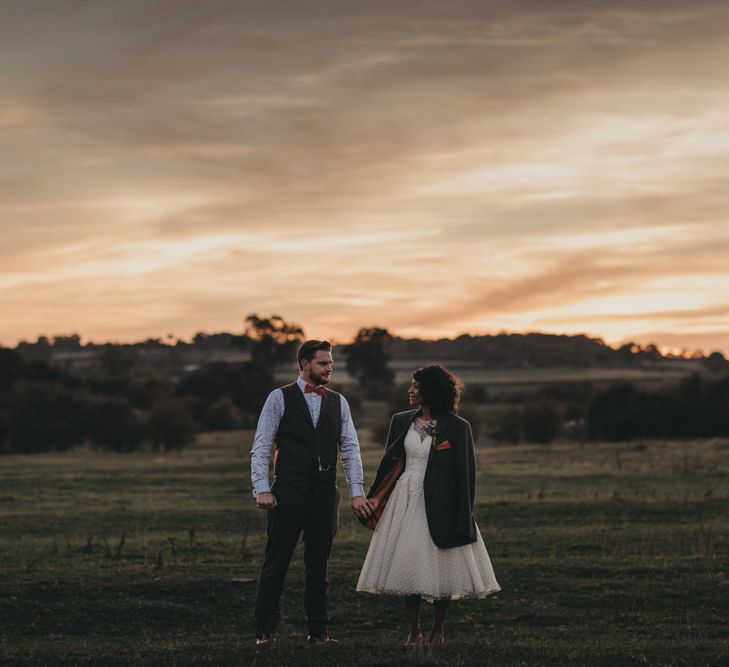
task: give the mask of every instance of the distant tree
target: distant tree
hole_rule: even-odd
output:
[[[67,384],[72,384],[69,376],[60,369],[51,365],[44,361],[38,360],[31,360],[25,365],[24,374],[24,378],[30,381],[41,381],[63,383]]]
[[[513,444],[521,442],[524,436],[524,425],[523,412],[520,407],[512,406],[491,415],[487,423],[488,432],[488,436],[497,442],[501,442]]]
[[[230,398],[221,398],[207,407],[203,425],[204,430],[209,431],[228,431],[238,429],[241,425],[241,421],[238,409]]]
[[[14,350],[4,348],[0,348],[0,391],[9,386],[22,377],[24,372],[24,362],[21,354]]]
[[[380,397],[389,392],[394,380],[394,372],[389,367],[390,356],[389,347],[393,338],[387,329],[373,327],[360,329],[353,342],[347,346],[347,370],[352,377],[356,378],[365,394],[369,397]]]
[[[230,399],[243,413],[258,414],[269,392],[273,389],[274,382],[271,367],[252,361],[237,364],[222,362],[215,362],[194,370],[182,378],[177,389],[177,395],[183,397],[191,396],[203,400],[208,404],[224,399]]]
[[[100,366],[103,373],[109,376],[116,377],[126,375],[131,371],[136,361],[136,357],[132,351],[122,346],[110,344],[105,345],[100,357]]]
[[[39,336],[34,344],[22,340],[15,349],[22,354],[24,358],[36,360],[47,361],[51,358],[52,354],[49,339],[45,336]]]
[[[53,340],[53,346],[56,350],[63,351],[72,351],[81,349],[81,337],[77,334],[73,334],[66,336],[56,336]]]
[[[471,403],[481,405],[487,403],[489,399],[489,394],[488,390],[484,385],[480,384],[469,383],[464,389],[461,405],[469,404]]]
[[[151,337],[144,340],[144,341],[134,344],[134,347],[138,347],[144,349],[155,349],[159,350],[168,347],[160,338]]]
[[[126,451],[135,451],[140,447],[143,437],[142,424],[128,401],[120,398],[109,398],[90,402],[84,412],[84,423],[87,436],[93,445],[100,448],[106,448],[121,452]]]
[[[540,402],[529,404],[525,407],[523,415],[524,423],[524,435],[527,442],[548,443],[553,441],[558,434],[560,429],[560,413],[555,403],[546,401],[540,401]]]
[[[642,348],[641,353],[642,356],[652,362],[659,361],[662,359],[662,355],[657,345],[653,343],[650,343]]]
[[[712,435],[729,436],[729,373],[723,377],[713,382],[710,389],[714,401],[715,419],[715,429]]]
[[[195,432],[195,424],[183,400],[167,399],[155,405],[148,414],[145,426],[146,434],[151,440],[154,446],[165,450],[180,449],[192,443]]]
[[[619,347],[617,351],[620,358],[625,361],[632,361],[637,355],[640,351],[640,347],[636,343],[632,342],[627,342]]]
[[[77,392],[59,384],[24,380],[13,385],[3,396],[3,402],[9,414],[9,420],[5,427],[11,451],[20,452],[35,452],[67,449],[82,442],[84,434],[83,412],[84,406],[84,397]]]
[[[716,391],[716,385],[695,372],[684,377],[674,386],[667,387],[665,394],[672,404],[667,418],[671,420],[672,427],[669,436],[680,438],[703,437],[719,434],[715,432],[717,418],[716,411],[720,404],[722,396],[720,391]]]
[[[631,384],[619,383],[595,392],[590,403],[587,424],[590,436],[598,440],[626,440],[644,437],[668,439],[688,439],[729,435],[729,375],[710,380],[698,373],[693,373],[682,378],[676,383],[669,384],[653,389],[639,389]]]
[[[381,398],[387,401],[386,407],[382,410],[377,411],[377,419],[372,428],[372,436],[376,442],[381,446],[385,445],[391,422],[392,415],[398,412],[408,409],[407,391],[409,384],[407,385],[400,385],[396,386],[388,392],[384,393]],[[356,389],[352,392],[348,391],[347,396],[348,402],[351,394],[355,399],[355,403],[361,402],[361,398],[359,398],[359,393]]]
[[[145,410],[149,409],[156,403],[160,402],[164,399],[171,397],[174,393],[174,384],[166,377],[153,375],[145,376],[139,376],[135,375],[121,387],[121,395],[125,398],[136,408]]]
[[[245,348],[249,342],[246,337],[236,337],[228,333],[207,334],[203,332],[197,332],[193,338],[192,344],[196,349],[208,351],[213,350],[223,350],[231,348],[234,338],[239,347]]]
[[[295,360],[295,353],[299,344],[304,338],[304,331],[302,327],[296,324],[286,322],[281,316],[275,315],[265,318],[261,318],[254,314],[246,316],[244,336],[250,340],[251,354],[254,362],[273,366]]]
[[[593,396],[588,409],[587,425],[589,434],[593,439],[613,441],[623,440],[643,435],[644,403],[642,393],[638,391],[633,384],[621,382],[613,384],[602,390],[597,391]]]
[[[8,437],[10,433],[10,425],[11,417],[10,413],[5,406],[1,398],[0,399],[0,453],[2,453],[9,450]]]
[[[720,351],[714,351],[703,361],[703,365],[711,372],[721,372],[726,370],[729,366],[725,357]]]

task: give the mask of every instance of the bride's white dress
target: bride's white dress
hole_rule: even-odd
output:
[[[405,469],[394,488],[372,538],[356,589],[363,592],[408,595],[418,594],[427,599],[471,597],[482,597],[500,590],[483,540],[477,526],[477,540],[472,544],[446,549],[437,548],[430,535],[426,514],[423,484],[432,439],[429,435],[423,440],[411,425],[404,442],[406,457]]]

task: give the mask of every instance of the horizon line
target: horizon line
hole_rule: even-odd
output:
[[[679,348],[661,344],[655,341],[642,345],[631,340],[619,343],[610,343],[604,337],[583,332],[577,333],[559,333],[537,330],[500,330],[494,333],[464,331],[455,335],[434,337],[424,336],[401,336],[385,327],[372,326],[359,328],[381,328],[387,330],[394,339],[406,341],[417,340],[426,342],[453,341],[465,336],[474,338],[519,335],[517,336],[538,335],[571,338],[583,337],[601,344],[612,349],[616,349],[629,343],[645,349],[653,344],[663,357],[670,356],[688,358],[699,355],[706,358],[710,353],[701,347]],[[245,336],[244,332],[238,333],[227,331],[208,331],[200,330],[188,338],[170,333],[164,336],[152,336],[136,340],[117,340],[111,339],[100,342],[85,337],[77,332],[52,335],[38,334],[34,341],[22,338],[16,342],[14,346],[10,346],[0,341],[0,349],[15,349],[23,344],[34,345],[44,338],[52,344],[58,339],[78,337],[81,347],[112,345],[133,345],[155,341],[171,348],[178,343],[192,344],[195,335],[202,334],[207,336],[223,334],[234,336]],[[352,343],[354,339],[346,341],[331,337],[327,338],[334,346],[344,346]],[[301,340],[308,340],[305,335]]]

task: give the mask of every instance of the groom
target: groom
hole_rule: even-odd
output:
[[[267,540],[255,603],[256,645],[272,644],[280,616],[279,603],[288,566],[299,537],[303,531],[305,572],[304,601],[309,632],[307,641],[311,643],[332,643],[337,641],[327,634],[327,563],[337,526],[339,493],[336,484],[337,454],[339,450],[350,493],[352,510],[357,517],[368,518],[371,511],[363,491],[363,472],[357,436],[346,399],[340,394],[326,388],[333,370],[332,346],[328,341],[308,340],[302,344],[297,353],[299,376],[295,382],[270,392],[259,419],[251,453],[252,484],[257,507],[267,511]],[[274,483],[270,488],[268,469],[274,443]]]

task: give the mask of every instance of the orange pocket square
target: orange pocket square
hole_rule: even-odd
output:
[[[436,445],[436,451],[441,451],[449,449],[451,449],[451,445],[449,441],[447,440],[446,440]]]

